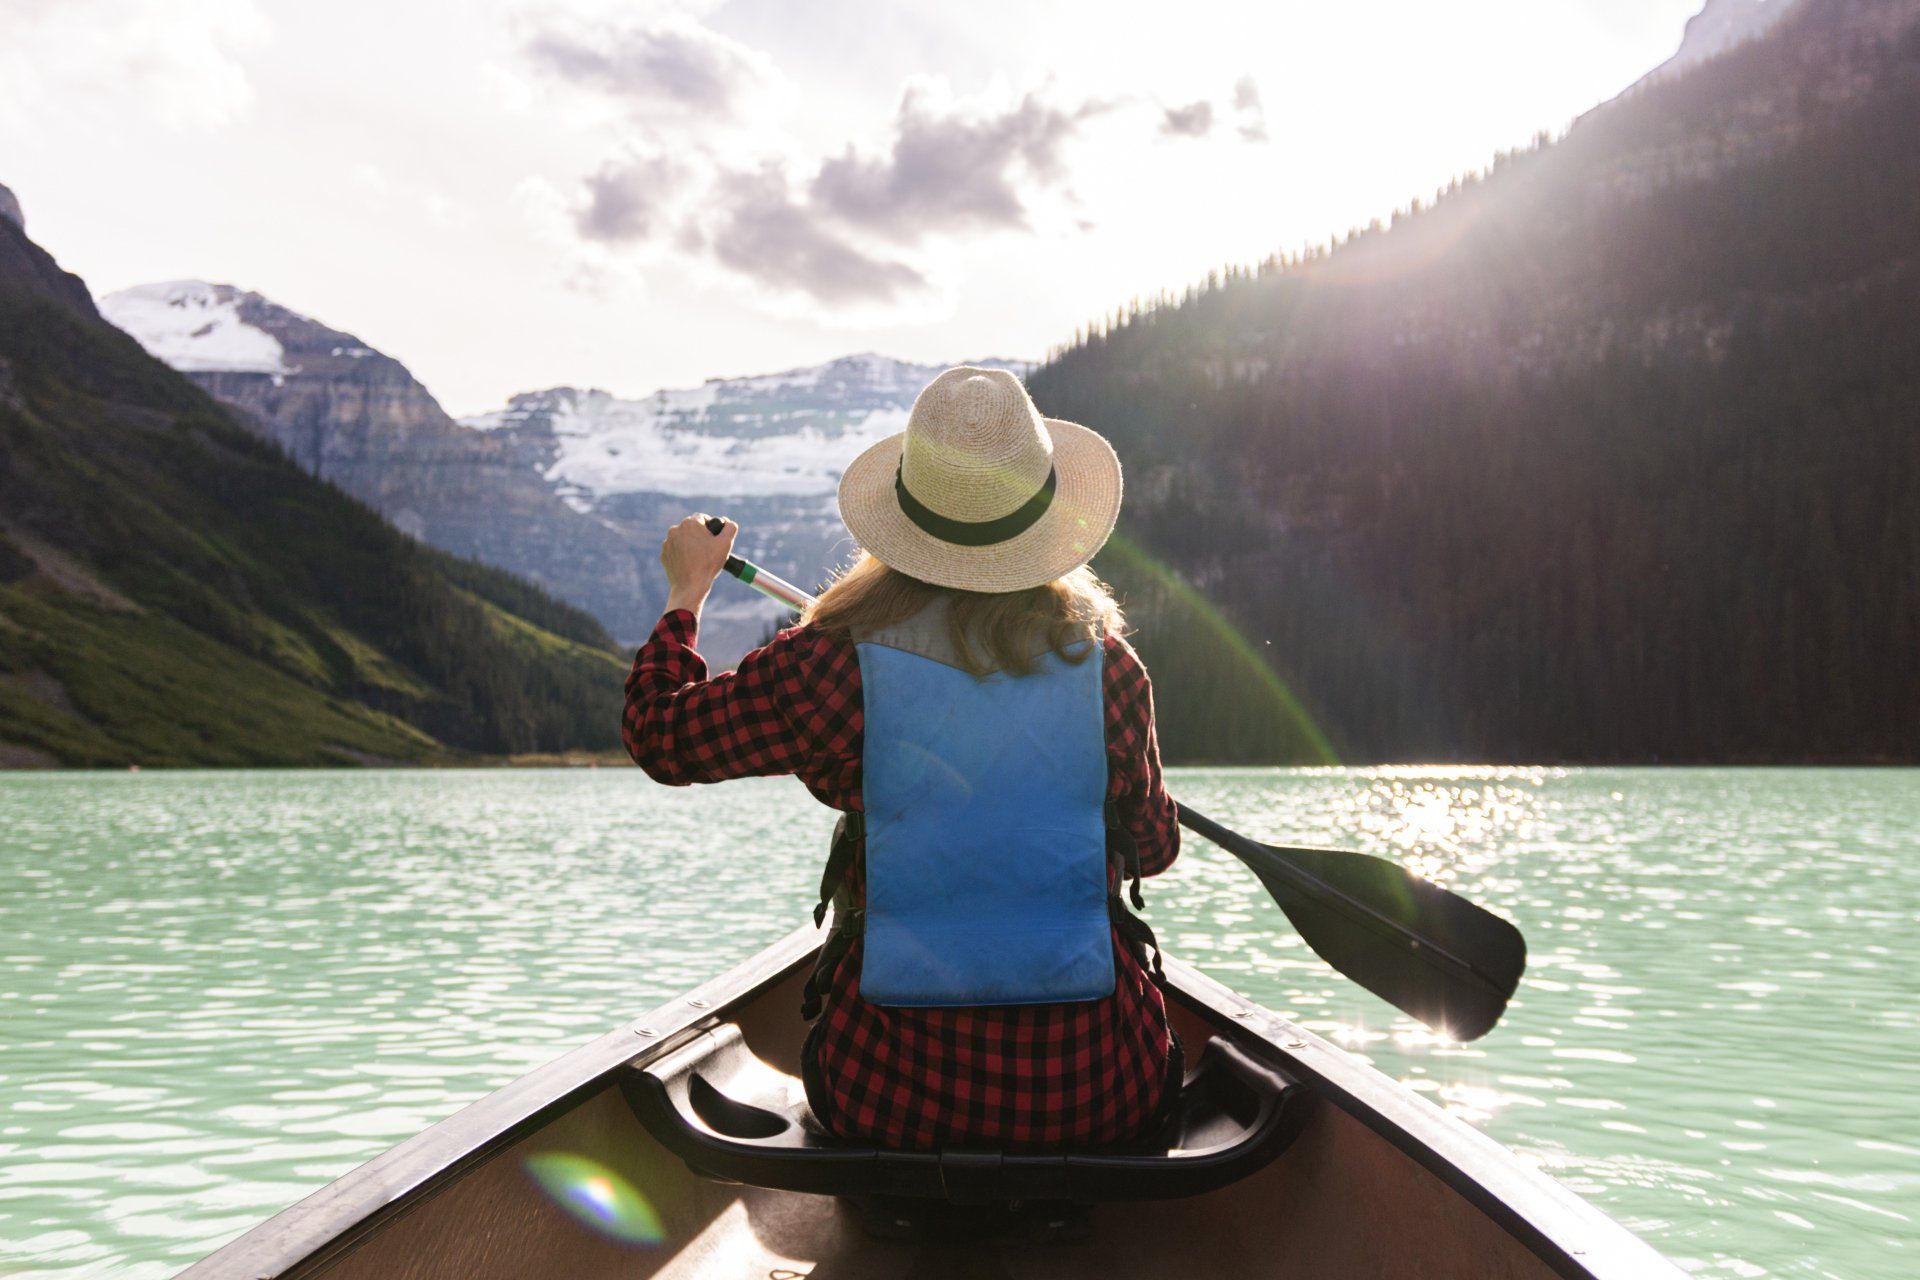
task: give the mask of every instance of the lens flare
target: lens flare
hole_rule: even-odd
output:
[[[1292,728],[1293,734],[1312,764],[1337,765],[1340,761],[1331,741],[1259,651],[1210,601],[1139,545],[1118,532],[1109,541],[1107,555],[1123,569],[1159,587],[1190,615],[1183,622],[1196,622],[1237,662],[1237,673],[1250,682],[1249,691],[1263,693],[1273,713]]]
[[[525,1168],[545,1192],[583,1224],[607,1237],[629,1244],[654,1245],[665,1241],[665,1232],[654,1208],[621,1174],[587,1157],[562,1153],[543,1153],[528,1158]]]

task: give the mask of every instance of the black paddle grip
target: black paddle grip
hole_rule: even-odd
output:
[[[725,571],[731,575],[738,577],[744,567],[744,563],[739,557],[730,555],[724,565]],[[711,534],[717,536],[723,531],[725,522],[722,517],[712,516],[705,521],[706,527]]]

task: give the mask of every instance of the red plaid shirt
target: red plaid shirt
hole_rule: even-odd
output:
[[[808,1091],[821,1121],[840,1136],[908,1150],[964,1145],[1015,1148],[1093,1146],[1136,1138],[1151,1122],[1167,1083],[1170,1042],[1161,993],[1116,937],[1117,990],[1104,1000],[1028,1006],[918,1009],[878,1007],[859,996],[860,948],[857,941],[827,980],[823,1014],[808,1043],[817,1087]],[[627,682],[623,736],[633,760],[663,784],[681,785],[794,773],[824,805],[860,811],[863,710],[858,654],[850,640],[803,627],[784,631],[742,659],[737,670],[708,679],[706,663],[693,647],[698,624],[690,612],[667,613],[639,653]],[[1143,872],[1152,876],[1172,865],[1180,844],[1176,807],[1162,786],[1148,675],[1134,650],[1117,636],[1105,640],[1104,695],[1110,797],[1137,844]],[[861,901],[857,874],[849,888]]]

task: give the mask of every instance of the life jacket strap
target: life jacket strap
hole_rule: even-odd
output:
[[[865,832],[864,814],[859,811],[845,811],[837,822],[820,883],[820,897],[812,915],[817,928],[823,924],[830,906],[834,909],[834,924],[802,989],[802,1019],[811,1022],[821,1014],[825,989],[855,939],[862,935],[865,910],[852,908],[848,880],[856,860],[864,854]]]
[[[1117,804],[1110,799],[1105,802],[1105,817],[1109,857],[1117,863],[1121,878],[1130,881],[1129,898],[1135,910],[1144,909],[1145,904],[1141,888],[1142,871],[1137,843],[1119,814]]]
[[[840,963],[862,931],[864,909],[850,909],[836,912],[834,927],[821,948],[815,965],[803,986],[801,1012],[804,1021],[811,1022],[819,1017],[823,1009],[824,993]]]
[[[857,811],[844,812],[836,825],[819,887],[819,900],[813,912],[814,922],[817,928],[823,924],[830,904],[844,886],[855,859],[864,849],[864,813]]]
[[[1148,923],[1132,913],[1117,894],[1109,897],[1109,913],[1119,938],[1143,969],[1147,971],[1155,983],[1164,986],[1165,974],[1156,935]],[[1127,899],[1136,910],[1145,908],[1141,887],[1142,871],[1137,843],[1121,817],[1115,802],[1109,798],[1104,805],[1109,858],[1118,869],[1120,878],[1128,882]]]

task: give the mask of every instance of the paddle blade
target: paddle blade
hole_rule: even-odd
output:
[[[1308,945],[1335,969],[1421,1022],[1460,1041],[1474,1040],[1489,1031],[1502,1015],[1526,966],[1525,938],[1514,925],[1462,897],[1385,860],[1353,852],[1266,845],[1227,830],[1183,808],[1181,821],[1237,856],[1255,872]]]

